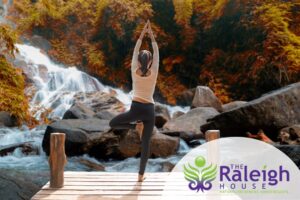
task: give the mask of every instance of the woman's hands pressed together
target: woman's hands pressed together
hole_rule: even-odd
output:
[[[146,32],[148,32],[147,28],[148,30],[148,24],[151,22],[148,20],[145,25],[140,35],[139,39],[141,39],[142,40]]]
[[[155,39],[155,37],[152,30],[150,20],[148,19],[140,35],[139,39],[140,39],[142,40],[146,32],[147,34],[148,32],[150,39],[151,37],[151,42],[156,42]]]

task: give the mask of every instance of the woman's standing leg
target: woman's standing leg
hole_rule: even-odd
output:
[[[149,106],[149,112],[145,113],[146,116],[147,114],[147,119],[143,120],[142,120],[144,124],[144,128],[142,138],[142,145],[140,163],[139,174],[142,175],[143,175],[146,167],[146,164],[150,154],[150,148],[151,138],[153,131],[155,123],[155,117],[154,104],[153,106]]]

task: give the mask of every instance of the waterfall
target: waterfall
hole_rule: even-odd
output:
[[[30,109],[33,110],[36,106],[47,109],[50,108],[54,110],[47,116],[50,118],[56,118],[61,119],[66,110],[70,108],[73,102],[73,96],[78,92],[84,92],[101,91],[109,93],[112,88],[117,93],[116,98],[125,104],[127,110],[128,110],[132,99],[132,93],[126,93],[119,89],[104,85],[95,78],[77,69],[76,66],[71,66],[67,67],[62,65],[56,64],[50,60],[48,56],[42,53],[40,49],[26,44],[16,44],[16,45],[20,52],[18,58],[26,63],[26,69],[31,75],[37,90],[30,103]],[[171,115],[176,111],[188,112],[189,108],[188,106],[184,107],[165,105],[169,111]],[[39,119],[43,109],[40,109],[34,116]]]

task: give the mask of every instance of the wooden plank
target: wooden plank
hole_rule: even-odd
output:
[[[95,178],[104,180],[111,179],[120,179],[118,178],[127,179],[135,179],[139,176],[138,175],[132,176],[120,176],[122,175],[118,176],[83,176],[77,175],[79,176],[73,175],[75,176],[65,176],[66,179],[80,178],[91,179]],[[184,178],[184,176],[180,177],[173,177],[161,176],[159,177],[149,176],[146,175],[144,176],[150,179],[158,180],[169,179],[179,180]]]
[[[120,182],[104,182],[100,181],[88,182],[84,182],[76,181],[78,182],[72,181],[65,181],[64,184],[65,186],[88,185],[120,185]],[[122,182],[122,185],[130,185],[141,184],[145,186],[157,185],[165,185],[165,182],[155,182],[157,181],[151,182],[145,181],[141,183],[137,182],[130,181],[128,182]],[[170,185],[183,185],[184,182],[171,182],[167,184]],[[49,183],[46,183],[45,186],[49,185]],[[184,183],[187,184],[187,183],[188,182]]]
[[[177,191],[171,190],[161,191],[163,190],[149,190],[151,191],[145,190],[140,190],[142,191],[134,190],[121,190],[117,191],[113,190],[114,191],[104,190],[88,190],[90,191],[82,190],[61,190],[61,188],[57,189],[59,190],[42,190],[37,193],[37,194],[41,195],[39,194],[50,195],[48,194],[57,195],[103,195],[162,195],[162,193],[164,194],[183,195],[188,195],[186,190]],[[193,193],[192,191],[190,195],[193,195],[194,191]]]
[[[182,173],[175,173],[170,176],[170,172],[145,173],[146,179],[142,182],[137,182],[137,173],[128,172],[82,172],[66,171],[64,174],[64,186],[60,188],[54,188],[50,187],[50,182],[48,182],[42,187],[40,191],[35,194],[31,199],[54,199],[58,200],[63,199],[116,199],[137,199],[145,200],[149,199],[153,200],[157,199],[161,199],[161,195],[166,193],[173,194],[175,199],[182,196],[187,196],[186,191],[187,183]],[[168,179],[167,191],[164,191],[165,187],[165,183]]]
[[[105,174],[112,175],[133,175],[138,173],[136,172],[117,172],[101,171],[65,171],[64,174],[89,174],[87,175],[95,174],[99,174],[99,175],[103,174],[107,175]],[[158,175],[167,175],[171,173],[169,172],[145,172],[145,174]]]
[[[90,195],[44,195],[36,195],[32,200],[42,199],[49,200],[95,200],[165,200],[159,194],[158,196],[152,195],[143,195],[135,196],[115,195]],[[200,198],[200,196],[183,196],[182,199],[187,200],[199,200]],[[181,199],[180,197],[178,198],[178,196],[171,196],[169,197],[174,197],[170,199]]]
[[[109,178],[105,179],[96,177],[92,178],[86,178],[76,177],[72,178],[68,177],[64,179],[66,180],[64,181],[85,181],[85,182],[89,181],[93,182],[94,181],[113,182],[136,182],[137,180],[137,178],[125,178],[121,177],[118,179],[111,179]],[[154,179],[150,177],[146,177],[145,181],[149,181],[166,182],[167,180],[167,179]],[[186,180],[182,179],[168,179],[169,180],[167,181],[178,182],[183,182]]]
[[[87,186],[81,185],[83,186],[68,186],[64,185],[60,190],[162,190],[166,187],[163,185],[162,186],[158,185],[147,186],[141,185],[135,185],[131,186],[125,185],[108,185],[110,186],[105,185],[101,185],[97,186],[98,185]],[[173,190],[178,190],[187,189],[182,187],[184,186],[184,185],[180,185],[174,186],[175,185],[169,186],[168,184],[168,189]],[[50,187],[46,187],[42,189],[45,190],[57,190],[55,189]],[[185,184],[186,187],[188,187],[187,184]]]
[[[65,177],[66,181],[68,180],[69,181],[80,179],[85,180],[91,180],[114,181],[136,181],[137,179],[137,177],[121,177],[117,178],[105,177],[83,177],[77,176],[79,177]],[[168,180],[173,181],[179,181],[186,180],[182,177],[183,178],[167,178],[169,179],[162,177],[161,178],[149,177],[145,176],[147,180],[158,181],[164,181]]]

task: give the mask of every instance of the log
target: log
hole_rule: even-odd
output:
[[[65,152],[65,134],[63,133],[51,133],[50,140],[50,152],[49,156],[50,174],[50,187],[53,188],[59,188],[63,187],[64,183],[64,167],[67,163],[67,160]]]
[[[25,141],[27,142],[23,142],[12,144],[1,146],[0,147],[0,156],[4,156],[11,152],[12,152],[17,148],[21,147],[23,148],[30,147],[28,143],[33,142],[35,141]]]

